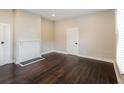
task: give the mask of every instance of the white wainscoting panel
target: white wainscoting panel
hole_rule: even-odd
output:
[[[19,41],[18,44],[18,57],[17,61],[18,59],[17,63],[24,62],[25,61],[39,57],[41,57],[41,52],[39,51],[41,51],[40,47],[41,49],[40,45],[40,41],[36,40],[32,41]]]
[[[120,72],[120,74],[124,74],[124,9],[118,9],[116,13],[117,17],[116,15],[117,19],[116,17],[117,21],[117,27],[118,31],[117,29],[118,33],[118,40],[117,45],[118,43],[117,48],[117,64],[119,68]]]

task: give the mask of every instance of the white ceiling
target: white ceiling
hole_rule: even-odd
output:
[[[31,12],[31,13],[41,15],[41,16],[54,21],[65,19],[69,18],[76,17],[84,15],[91,13],[94,13],[107,10],[108,9],[26,9],[26,11]],[[55,16],[54,17],[50,15],[55,14]]]

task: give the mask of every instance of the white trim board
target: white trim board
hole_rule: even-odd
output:
[[[6,65],[7,64],[14,63],[13,60],[5,60],[8,61],[4,63],[0,63],[0,66]]]
[[[96,60],[104,61],[107,62],[114,63],[114,61],[112,60],[107,59],[103,58],[95,57],[87,56],[78,54],[77,56],[84,57],[84,58],[88,58]]]
[[[96,60],[104,61],[112,63],[114,63],[114,60],[106,59],[105,58],[93,57],[85,55],[77,54],[71,54],[74,55],[81,57],[88,58]],[[50,51],[44,52],[43,54],[51,53],[52,52],[56,52],[66,54],[70,54],[64,51],[52,50]]]
[[[119,74],[118,71],[116,63],[115,64],[114,60],[112,60],[101,58],[88,56],[77,54],[79,55],[75,55],[81,57],[88,58],[96,60],[105,61],[106,62],[113,63],[115,71],[115,72],[117,79],[118,83],[121,84],[122,82]],[[65,54],[70,54],[64,51],[52,50],[50,51],[48,51],[41,54],[43,54],[52,53],[50,52],[55,52]],[[73,55],[74,55],[74,54],[73,53]]]
[[[121,75],[119,72],[119,70],[116,62],[114,62],[113,65],[114,65],[114,69],[116,74],[117,80],[119,84],[122,84]]]
[[[38,57],[42,56],[41,55],[40,49],[41,51],[40,46],[40,41],[38,40],[20,40],[22,41],[18,41],[17,44],[18,47],[17,52],[17,62],[21,62],[31,59]]]
[[[53,52],[57,52],[54,50],[49,50],[51,51],[42,52],[41,55],[43,55]]]
[[[7,62],[9,63],[3,64],[5,63],[0,63],[0,66],[3,66],[11,63],[15,63],[12,61]]]
[[[30,63],[24,65],[20,63],[18,64],[22,67],[24,67],[29,65],[40,61],[46,59],[44,58],[37,60]]]

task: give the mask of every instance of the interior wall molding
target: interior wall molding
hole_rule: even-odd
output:
[[[113,63],[116,75],[118,82],[118,84],[122,84],[122,82],[119,72],[117,68],[117,65],[115,61],[113,60],[102,58],[94,57],[83,55],[77,54],[76,56],[87,58],[88,58],[96,60],[105,61],[106,62]],[[70,54],[64,51],[56,50],[51,50],[49,51],[43,52],[42,55],[54,52],[65,54]],[[73,55],[74,55],[74,54],[73,53]]]
[[[50,50],[48,51],[42,52],[41,55],[43,55],[54,52],[58,52],[54,50]]]
[[[93,57],[85,55],[77,54],[72,54],[80,57],[88,58],[96,60],[104,61],[112,63],[114,63],[114,60],[106,59],[105,58]],[[52,50],[50,51],[49,51],[42,53],[42,55],[45,54],[53,52],[56,52],[66,54],[70,54],[68,52],[57,50]]]
[[[7,64],[14,63],[13,59],[8,59],[10,60],[6,60],[6,64],[4,63],[0,63],[0,66],[6,65]]]

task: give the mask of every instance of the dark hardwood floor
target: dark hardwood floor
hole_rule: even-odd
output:
[[[45,59],[27,66],[23,67],[22,67],[19,65],[13,64],[9,64],[2,66],[0,66],[0,83],[4,83],[21,84],[25,83],[26,84],[56,84],[54,83],[61,84],[116,84],[117,82],[117,81],[113,65],[112,63],[104,62],[90,59],[79,57],[73,55],[69,55],[56,53],[49,53],[49,54],[42,56],[46,58]]]

